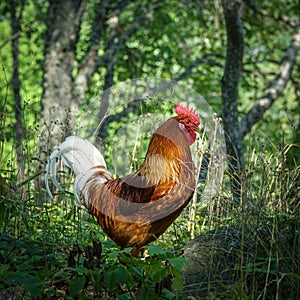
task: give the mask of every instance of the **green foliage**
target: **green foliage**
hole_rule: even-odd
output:
[[[88,265],[89,256],[86,251],[86,246],[84,255],[79,246],[73,247],[73,251],[65,249],[62,253],[55,249],[54,244],[45,241],[39,242],[14,238],[6,234],[1,234],[0,245],[0,263],[1,267],[0,278],[0,292],[14,293],[19,288],[25,298],[46,297],[51,297],[55,298],[64,295],[69,299],[79,295],[85,295],[83,299],[89,299],[89,293],[99,298],[105,294],[118,299],[131,299],[136,295],[142,299],[159,299],[158,294],[167,295],[167,299],[173,299],[175,294],[173,289],[178,290],[182,289],[183,283],[180,272],[185,262],[176,252],[164,250],[157,246],[149,248],[150,257],[144,259],[128,257],[128,249],[123,251],[106,249],[104,254],[98,257],[99,261],[93,265]],[[166,291],[164,287],[158,293],[158,284],[162,285],[169,276],[172,281],[172,290]],[[76,263],[71,266],[71,261],[75,258]],[[80,250],[74,252],[75,248]]]
[[[148,247],[149,256],[144,259],[129,256],[131,249],[118,250],[113,242],[105,237],[95,220],[85,215],[83,210],[75,208],[71,200],[65,194],[61,202],[49,204],[45,203],[41,206],[37,205],[31,196],[30,191],[26,192],[21,202],[17,192],[9,196],[5,185],[1,199],[1,218],[0,253],[0,296],[16,295],[17,298],[50,298],[55,299],[61,297],[72,299],[79,296],[85,299],[108,297],[112,299],[131,299],[137,296],[142,299],[158,299],[162,297],[169,299],[176,299],[176,293],[183,288],[183,280],[181,270],[186,261],[180,256],[181,252],[152,245]]]
[[[21,286],[25,288],[29,294],[35,297],[39,296],[42,294],[45,282],[43,281],[46,277],[45,271],[45,262],[50,263],[51,257],[43,256],[43,248],[42,248],[34,242],[18,240],[6,234],[2,234],[0,242],[1,248],[1,275],[0,273],[1,290],[10,287]]]

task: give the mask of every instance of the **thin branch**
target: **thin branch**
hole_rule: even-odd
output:
[[[261,120],[265,112],[269,109],[282,93],[291,76],[300,48],[300,25],[296,30],[291,41],[289,46],[282,59],[279,71],[274,80],[263,96],[255,102],[253,106],[241,121],[241,133],[243,137],[249,132],[254,124]]]
[[[100,42],[103,36],[103,34],[105,30],[105,24],[108,18],[108,7],[109,9],[108,3],[105,2],[101,5],[97,5],[95,16],[92,27],[93,28],[88,48],[85,56],[79,67],[79,71],[77,72],[84,74],[88,74],[89,72],[89,63],[94,63],[95,60],[98,54],[98,51],[100,47]]]
[[[83,0],[79,2],[78,3],[74,2],[74,6],[77,6],[75,10],[74,11],[76,12],[74,20],[74,23],[73,23],[77,29],[76,32],[76,37],[73,42],[74,48],[77,43],[79,39],[80,25],[81,20],[86,6],[88,1],[89,0]]]
[[[289,17],[283,15],[275,14],[269,12],[265,10],[261,9],[257,7],[253,0],[246,0],[245,3],[256,13],[264,17],[266,17],[274,19],[276,21],[280,21],[290,26],[294,27],[298,25],[298,20],[294,20],[289,18]]]
[[[26,28],[19,31],[13,34],[4,40],[0,45],[0,49],[6,46],[9,42],[13,42],[14,40],[19,38],[22,33],[26,33],[31,31],[32,29],[32,28],[28,26],[27,28],[26,26]]]
[[[113,13],[113,15],[120,15],[120,14],[124,9],[129,4],[133,2],[132,0],[122,0],[118,3],[117,3],[115,7],[113,7],[114,3],[115,2],[111,2]]]
[[[108,5],[105,1],[102,5],[98,5],[97,8],[94,22],[93,26],[93,30],[88,48],[85,56],[78,68],[78,72],[75,81],[74,93],[76,97],[78,97],[81,101],[84,97],[85,91],[87,90],[90,78],[94,73],[96,69],[95,67],[95,63],[98,57],[98,52],[100,48],[101,44],[100,42],[103,37],[104,33],[106,29],[106,23],[108,16]]]
[[[0,43],[0,49],[4,47],[4,46],[10,42],[16,40],[14,39],[18,39],[21,33],[22,32],[17,32],[15,33],[3,41],[1,45]]]
[[[105,140],[108,136],[108,128],[110,123],[114,121],[117,121],[123,118],[124,117],[128,116],[129,113],[133,112],[138,108],[140,104],[144,99],[135,99],[135,100],[129,103],[126,109],[125,109],[121,112],[116,114],[107,116],[101,125],[101,126],[98,126],[97,131],[94,133],[99,135],[98,136]],[[101,127],[101,131],[99,130],[100,128]]]
[[[187,77],[191,73],[194,68],[200,64],[205,63],[209,65],[216,66],[221,68],[225,67],[221,64],[214,60],[209,58],[210,57],[216,57],[224,59],[224,56],[221,54],[215,53],[211,53],[209,54],[205,54],[201,57],[196,59],[179,75],[175,78],[174,79],[175,81],[179,81]]]

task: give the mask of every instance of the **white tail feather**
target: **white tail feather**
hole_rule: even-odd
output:
[[[49,175],[54,185],[60,190],[63,190],[56,178],[56,164],[59,158],[62,158],[63,163],[75,173],[76,177],[74,183],[74,188],[75,204],[80,205],[85,204],[81,194],[86,183],[100,168],[104,176],[99,178],[98,183],[102,183],[108,180],[106,179],[112,177],[106,168],[106,164],[102,155],[94,145],[93,145],[87,140],[74,136],[70,136],[53,151],[47,163],[45,174],[45,181],[46,189],[50,197],[53,198],[52,194],[49,187]]]

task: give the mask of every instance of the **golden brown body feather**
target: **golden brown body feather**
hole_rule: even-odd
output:
[[[194,167],[189,146],[178,122],[179,117],[174,117],[165,122],[153,135],[149,145],[145,160],[141,166],[135,173],[119,179],[111,179],[104,183],[97,185],[97,176],[102,175],[100,171],[93,176],[86,185],[84,192],[88,199],[88,208],[92,215],[96,217],[104,232],[122,248],[134,247],[132,254],[136,255],[141,247],[157,239],[171,224],[178,216],[191,199],[195,186],[195,176]]]

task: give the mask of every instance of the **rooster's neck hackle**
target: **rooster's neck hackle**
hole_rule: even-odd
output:
[[[180,172],[179,163],[175,159],[169,160],[166,159],[162,156],[158,154],[154,154],[152,155],[148,155],[145,160],[143,164],[139,169],[138,174],[145,177],[150,181],[155,184],[164,183],[168,181],[177,181]]]
[[[149,145],[145,160],[137,172],[138,175],[147,177],[149,181],[157,184],[169,181],[177,182],[182,174],[184,165],[192,161],[189,145],[187,143],[184,136],[179,128],[179,123],[174,119],[170,119],[159,127],[153,135]]]

